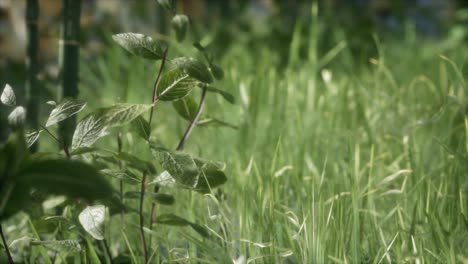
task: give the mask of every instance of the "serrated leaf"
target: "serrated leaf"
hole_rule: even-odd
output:
[[[6,84],[1,95],[0,100],[3,104],[10,106],[16,106],[16,97],[12,87],[8,84]]]
[[[172,27],[174,30],[176,34],[176,38],[178,42],[180,42],[184,40],[188,29],[189,24],[189,20],[187,16],[182,14],[177,14],[172,18],[171,23]]]
[[[111,186],[99,172],[96,168],[86,163],[75,160],[64,160],[58,159],[36,158],[32,157],[30,161],[19,171],[16,177],[18,182],[29,186],[45,193],[51,194],[64,195],[73,198],[81,198],[89,200],[103,199],[112,195],[113,191]]]
[[[110,107],[99,109],[83,118],[78,124],[75,130],[72,142],[72,148],[75,149],[82,147],[88,147],[95,143],[100,138],[107,135],[107,129],[113,127],[121,126],[129,123],[142,114],[150,109],[152,105],[140,104],[127,104],[117,104]]]
[[[198,109],[198,105],[191,95],[190,97],[190,95],[178,100],[173,102],[173,106],[179,115],[185,119],[189,121],[192,121],[195,117],[196,113]]]
[[[179,226],[187,226],[193,223],[185,219],[174,214],[170,214],[172,213],[168,214],[162,214],[157,217],[155,221],[157,223],[166,225]]]
[[[79,220],[85,231],[89,233],[94,239],[100,240],[104,240],[104,232],[105,212],[106,210],[104,205],[96,205],[94,206],[87,206],[79,215]]]
[[[132,173],[131,173],[127,171],[116,170],[104,169],[100,171],[103,175],[108,176],[124,181],[129,184],[134,185],[141,183],[141,179]]]
[[[52,110],[46,123],[46,127],[48,127],[66,119],[78,113],[84,109],[87,103],[84,101],[73,99],[69,98],[65,99]]]
[[[211,64],[210,70],[213,76],[218,80],[222,80],[224,77],[224,73],[223,69],[219,66],[215,64]]]
[[[207,83],[211,83],[213,80],[212,76],[209,70],[205,64],[194,58],[188,57],[178,57],[180,58],[176,58],[171,61],[175,66],[184,70],[189,76],[194,78],[202,82]]]
[[[9,115],[8,118],[8,122],[11,127],[16,128],[23,127],[25,123],[26,117],[26,110],[25,108],[21,106],[17,106]]]
[[[198,83],[197,79],[192,78],[186,73],[181,69],[176,68],[169,71],[162,75],[159,86],[158,91],[158,98],[163,101],[172,101],[179,100],[183,98],[190,93],[190,92]]]
[[[235,99],[233,95],[223,90],[219,89],[215,87],[209,86],[206,87],[207,91],[217,93],[221,95],[225,100],[232,104],[236,103],[235,102]]]
[[[149,192],[145,192],[145,198],[149,198],[160,204],[165,205],[170,205],[174,204],[175,200],[175,199],[172,195],[161,193]],[[125,193],[124,197],[128,199],[140,199],[141,197],[141,192],[137,191],[130,191]]]
[[[139,116],[131,122],[131,126],[139,136],[148,141],[150,137],[151,132],[151,128],[149,122],[141,116]]]
[[[58,240],[42,241],[34,240],[36,241],[31,241],[31,246],[43,246],[50,250],[51,250],[62,253],[76,253],[81,251],[81,247],[78,240]]]
[[[163,44],[157,42],[150,37],[139,33],[123,33],[117,34],[112,36],[113,40],[125,49],[134,55],[142,57],[148,59],[157,60],[162,59],[164,53],[164,49]]]
[[[42,132],[42,130],[33,130],[26,133],[25,138],[26,136],[26,141],[28,148],[32,146],[37,140]]]

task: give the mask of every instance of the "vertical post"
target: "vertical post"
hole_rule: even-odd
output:
[[[38,33],[38,23],[39,7],[38,0],[27,0],[26,13],[27,37],[28,35],[27,46],[26,69],[27,73],[26,82],[27,116],[30,128],[35,129],[39,128],[38,127],[39,101],[40,89],[37,77],[38,69],[38,52],[39,48]],[[38,141],[31,146],[31,152],[36,152],[38,148]]]
[[[77,98],[78,94],[78,82],[79,60],[79,38],[80,24],[81,0],[62,0],[63,7],[62,12],[62,21],[59,61],[61,83],[60,81],[59,100],[66,97]],[[59,123],[59,132],[60,138],[66,148],[70,146],[73,134],[76,124],[76,117],[73,116]]]

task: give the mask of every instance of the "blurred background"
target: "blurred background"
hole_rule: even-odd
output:
[[[468,39],[468,0],[320,0],[318,6],[318,31],[317,51],[320,55],[333,48],[338,41],[345,41],[354,62],[366,62],[377,54],[375,42],[377,38],[386,42],[397,42],[410,40],[439,42],[447,48],[465,43]],[[281,71],[292,60],[299,62],[307,57],[308,43],[304,39],[295,44],[298,51],[297,58],[291,58],[290,49],[295,31],[302,31],[304,36],[308,35],[311,21],[311,1],[299,0],[243,0],[229,1],[207,0],[186,0],[178,2],[177,11],[189,15],[191,22],[191,41],[200,41],[211,46],[210,50],[220,61],[232,46],[243,47],[246,52],[253,55],[257,49],[267,50],[274,55],[272,66]],[[92,62],[110,46],[112,34],[120,32],[139,32],[149,35],[164,38],[166,34],[172,34],[170,28],[170,15],[164,13],[154,0],[137,1],[133,0],[83,0],[81,16],[80,56],[84,62]],[[0,0],[0,85],[11,84],[19,94],[20,103],[25,78],[26,30],[26,0]],[[46,101],[55,98],[56,83],[58,76],[58,59],[62,0],[39,0],[39,76]],[[3,117],[0,124],[5,124]]]

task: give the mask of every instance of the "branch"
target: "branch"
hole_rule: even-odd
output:
[[[158,100],[157,93],[158,88],[160,81],[163,69],[165,65],[166,59],[167,61],[167,56],[169,48],[170,47],[167,47],[164,52],[161,62],[161,63],[157,77],[154,83],[153,89],[152,100],[152,104],[153,104],[150,111],[149,124],[151,125],[153,115],[154,105],[157,101]]]
[[[0,235],[6,252],[8,260],[8,263],[13,264],[14,262],[10,252],[9,249],[8,245],[5,238],[2,228],[1,224],[0,227]]]
[[[202,93],[200,101],[196,114],[194,118],[189,125],[183,136],[178,145],[176,149],[177,150],[179,151],[182,150],[186,141],[190,135],[198,120],[201,115],[205,102],[206,95],[207,89],[205,84],[202,89]]]

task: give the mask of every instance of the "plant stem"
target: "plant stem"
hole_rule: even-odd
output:
[[[58,142],[65,154],[68,159],[70,159],[71,156],[69,152],[68,146],[64,144],[61,140],[52,134],[47,128],[42,125],[39,125],[41,128],[55,140]]]
[[[143,207],[144,203],[145,183],[147,174],[146,170],[143,174],[141,186],[140,201],[139,215],[140,217],[140,233],[143,250],[145,262],[144,263],[146,264],[148,261],[148,255],[145,237],[144,232],[144,224]]]
[[[120,154],[122,151],[123,144],[122,139],[122,133],[120,130],[117,135],[117,139],[118,153]],[[124,191],[123,180],[120,180],[119,183],[119,187],[121,204],[123,205],[124,195]],[[121,215],[122,228],[125,229],[125,210],[123,209],[122,208]],[[118,162],[118,166],[121,171],[122,169],[122,162],[120,159]]]
[[[26,91],[28,115],[27,116],[29,124],[33,129],[37,129],[39,123],[38,122],[39,105],[38,100],[40,95],[39,93],[38,80],[37,75],[39,66],[38,63],[38,51],[39,47],[38,42],[38,23],[39,7],[38,0],[28,0],[26,8],[26,20],[28,41],[27,44],[27,51],[26,68],[27,72],[26,85]],[[38,148],[38,140],[31,147],[31,152],[36,152]]]
[[[111,264],[113,263],[112,258],[112,257],[109,246],[106,239],[103,239],[103,242],[105,250]]]
[[[194,118],[190,123],[188,127],[178,145],[176,149],[177,151],[182,150],[186,141],[190,135],[198,120],[201,115],[205,102],[206,95],[207,89],[205,84],[202,89],[202,93],[200,101],[196,114]]]
[[[61,82],[61,88],[59,91],[59,98],[61,99],[66,97],[77,98],[78,94],[79,46],[80,16],[81,8],[81,1],[73,0],[62,0],[63,7],[62,14],[63,20],[61,32],[60,49],[61,55],[59,59]],[[62,141],[65,146],[69,146],[72,140],[73,133],[76,125],[76,116],[73,116],[59,123],[59,134]]]
[[[2,241],[3,244],[7,255],[8,261],[8,263],[13,264],[14,262],[10,252],[9,249],[8,245],[5,238],[1,224],[0,225],[0,234]]]
[[[156,203],[152,202],[151,212],[149,222],[149,229],[152,230],[153,222],[154,224],[154,219],[156,211]],[[155,193],[159,192],[159,186],[157,185],[155,185],[154,191]],[[150,238],[150,244],[151,246],[152,239],[152,235]]]
[[[152,100],[152,104],[153,104],[150,111],[149,124],[151,126],[152,119],[153,115],[154,105],[157,101],[158,99],[157,95],[157,91],[162,74],[163,69],[165,65],[166,59],[167,61],[167,56],[169,48],[168,46],[165,50],[162,58],[160,67],[158,72],[157,77],[154,83],[153,89]]]

